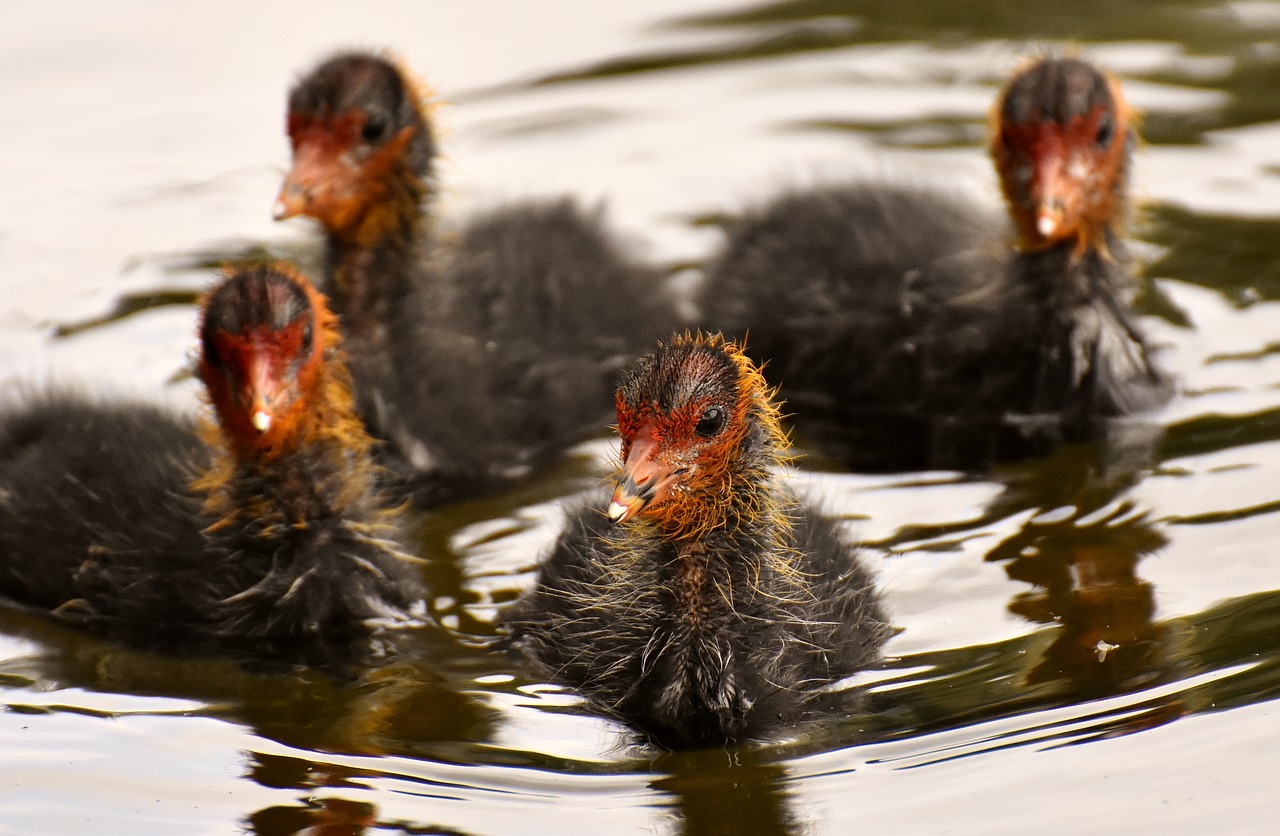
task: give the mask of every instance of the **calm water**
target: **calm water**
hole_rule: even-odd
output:
[[[447,147],[445,212],[454,218],[499,199],[567,191],[608,205],[613,222],[687,287],[718,238],[711,219],[791,184],[869,176],[948,183],[994,205],[995,182],[981,150],[987,107],[1018,57],[1068,42],[1121,75],[1147,136],[1137,168],[1149,328],[1184,387],[1155,432],[1135,425],[1132,446],[1105,456],[1085,447],[979,478],[944,472],[878,477],[814,471],[798,477],[864,540],[898,631],[884,666],[857,679],[867,696],[859,714],[741,751],[656,755],[582,710],[574,697],[483,651],[497,607],[527,585],[539,549],[556,535],[562,498],[599,480],[611,449],[605,439],[516,494],[424,517],[420,531],[443,633],[401,636],[386,663],[355,681],[249,672],[229,661],[193,661],[138,654],[0,608],[0,832],[9,833],[618,833],[1269,831],[1274,825],[1280,717],[1280,251],[1280,3],[1260,2],[909,3],[805,0],[746,6],[723,2],[386,3],[365,11],[314,0],[304,4],[41,4],[7,12],[0,49],[0,388],[53,379],[195,407],[194,388],[182,371],[194,343],[190,292],[211,282],[201,262],[257,244],[294,256],[316,251],[306,224],[272,225],[268,212],[288,153],[282,135],[284,91],[294,76],[336,46],[391,45],[437,87]],[[142,312],[81,329],[118,308]]]

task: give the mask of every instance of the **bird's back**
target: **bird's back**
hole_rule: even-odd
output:
[[[598,211],[587,211],[569,198],[517,202],[500,206],[475,217],[461,231],[446,278],[454,299],[450,322],[485,345],[492,362],[495,399],[506,417],[501,429],[531,447],[564,445],[605,429],[611,416],[614,392],[623,368],[676,328],[679,322],[660,272],[629,255]]]
[[[20,602],[52,610],[69,604],[68,613],[95,614],[133,580],[135,566],[176,566],[198,562],[203,547],[198,501],[189,485],[207,461],[207,453],[190,424],[158,408],[130,403],[107,403],[64,393],[39,396],[5,410],[0,422],[0,586],[5,595]]]

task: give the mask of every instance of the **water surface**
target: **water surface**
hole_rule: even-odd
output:
[[[941,183],[995,206],[995,183],[982,149],[988,108],[1002,80],[1024,55],[1073,48],[1118,72],[1145,122],[1137,169],[1146,325],[1184,391],[1124,452],[1081,446],[984,476],[938,473],[865,476],[812,467],[796,478],[843,519],[876,570],[897,632],[883,667],[856,678],[865,698],[858,713],[739,750],[664,755],[638,746],[565,693],[485,649],[496,609],[529,582],[539,549],[555,537],[565,498],[598,482],[611,452],[605,439],[510,495],[447,509],[420,520],[434,615],[447,630],[402,636],[385,662],[352,679],[141,654],[62,629],[13,608],[0,614],[0,832],[41,833],[572,833],[1029,832],[1266,830],[1272,817],[1280,687],[1280,381],[1280,46],[1280,4],[1267,2],[905,3],[804,0],[744,5],[723,1],[383,4],[364,10],[329,3],[89,6],[57,1],[15,11],[0,37],[0,180],[0,389],[49,379],[196,408],[195,388],[183,371],[194,344],[192,294],[212,282],[208,260],[253,247],[314,259],[315,232],[302,223],[272,224],[269,209],[288,155],[282,135],[284,90],[296,75],[335,47],[390,45],[437,88],[445,149],[443,213],[455,219],[496,200],[565,192],[606,205],[615,226],[686,288],[719,239],[709,223],[785,186],[869,176]]]

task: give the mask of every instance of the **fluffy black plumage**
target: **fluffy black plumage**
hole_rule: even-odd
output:
[[[340,663],[368,650],[372,619],[402,614],[423,597],[421,577],[396,544],[397,524],[371,482],[368,446],[342,422],[310,436],[309,443],[271,456],[234,453],[223,437],[209,429],[207,445],[190,422],[148,405],[102,402],[62,392],[36,397],[0,412],[0,594],[117,640],[175,652],[231,651],[255,658],[323,664]],[[270,308],[208,317],[208,322],[276,327]],[[320,386],[341,386],[343,372],[331,346]],[[309,405],[329,420],[342,417],[342,402]],[[308,306],[299,316],[316,316]]]
[[[628,257],[606,227],[599,212],[586,211],[568,199],[521,202],[492,209],[455,232],[435,229],[427,207],[434,193],[433,144],[417,141],[431,134],[430,122],[407,74],[379,56],[353,53],[334,57],[300,80],[290,97],[290,129],[295,163],[282,190],[276,216],[308,215],[320,221],[327,234],[325,284],[351,349],[360,411],[374,435],[389,440],[387,465],[416,487],[418,498],[428,502],[490,488],[525,473],[606,425],[619,369],[676,325],[673,304],[666,299],[660,274]],[[371,141],[360,128],[374,118],[383,126]]]
[[[79,589],[86,574],[118,556],[157,567],[203,554],[203,539],[199,524],[201,499],[190,491],[190,484],[210,460],[192,425],[158,408],[138,404],[100,403],[68,393],[33,397],[25,406],[7,408],[0,420],[0,585],[7,597],[42,609],[59,609],[70,619],[93,613]],[[138,626],[143,633],[156,630],[150,622]]]
[[[884,623],[870,576],[828,520],[799,505],[792,548],[804,556],[790,575],[757,558],[764,532],[717,532],[709,536],[695,571],[675,544],[655,538],[622,543],[597,501],[573,513],[564,533],[543,563],[536,589],[507,613],[504,620],[523,653],[551,679],[579,690],[596,709],[632,726],[651,742],[673,749],[723,745],[767,736],[784,726],[839,706],[848,696],[819,689],[876,662],[884,635]],[[688,620],[680,599],[687,572],[705,572],[703,583],[725,596],[709,595],[695,621]]]
[[[995,145],[1021,245],[1010,248],[1010,226],[959,197],[926,188],[867,183],[790,192],[746,214],[731,226],[723,251],[708,267],[701,297],[705,326],[732,334],[750,333],[749,352],[781,388],[802,438],[859,469],[890,470],[930,467],[971,467],[1045,452],[1053,443],[1105,435],[1109,419],[1147,410],[1168,400],[1173,386],[1157,365],[1127,300],[1132,268],[1121,233],[1127,202],[1128,159],[1132,136],[1118,89],[1088,64],[1072,59],[1047,59],[1017,76],[1006,94],[1009,120],[1025,118],[1034,130],[1055,130],[1100,159],[1080,188],[1088,202],[1078,229],[1054,214],[1072,196],[1046,195],[1041,205],[1032,171],[1046,162],[1020,156],[1019,135],[1001,130]],[[1098,122],[1094,133],[1080,137],[1089,118]]]
[[[566,529],[542,563],[536,587],[503,616],[513,641],[546,677],[579,690],[595,709],[629,724],[648,740],[670,749],[720,745],[761,737],[847,701],[848,695],[823,688],[875,662],[886,635],[885,621],[870,575],[832,522],[792,496],[780,483],[775,470],[785,442],[776,429],[777,415],[757,375],[734,382],[734,394],[725,399],[713,380],[724,364],[698,354],[724,351],[732,368],[746,369],[738,349],[699,338],[664,348],[624,384],[619,409],[628,466],[610,509],[630,500],[627,486],[647,484],[636,461],[648,423],[641,417],[637,436],[629,437],[624,409],[657,410],[671,418],[696,405],[685,434],[659,423],[663,440],[653,458],[678,475],[668,499],[650,498],[638,517],[617,527],[603,514],[603,497],[571,513]],[[704,396],[730,416],[703,444],[693,439],[715,426],[705,420]],[[691,523],[684,497],[703,507],[707,516]],[[657,379],[675,368],[711,377]]]

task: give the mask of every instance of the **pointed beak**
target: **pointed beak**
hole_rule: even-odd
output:
[[[253,359],[249,365],[247,377],[247,392],[249,404],[249,420],[254,429],[261,435],[265,435],[272,427],[276,410],[274,403],[279,399],[281,388],[271,371],[265,354]]]
[[[277,221],[285,220],[302,214],[305,210],[306,202],[297,186],[286,181],[273,205],[273,219]]]
[[[616,489],[606,512],[610,520],[616,524],[632,518],[642,510],[649,500],[634,493],[630,493],[620,484]]]
[[[1055,233],[1062,223],[1062,211],[1054,204],[1043,204],[1037,208],[1036,219],[1036,228],[1039,235],[1047,240],[1052,240]]]
[[[313,183],[315,179],[314,166],[308,168],[301,159],[296,162],[286,176],[273,207],[273,218],[278,221],[306,214],[311,204],[314,191]]]
[[[264,434],[269,431],[272,421],[271,413],[262,405],[255,402],[251,415],[251,422],[254,427],[260,434]]]
[[[305,141],[294,146],[293,163],[282,184],[273,208],[273,218],[278,221],[302,215],[314,217],[324,222],[324,215],[335,210],[334,204],[340,194],[349,189],[358,172],[348,159],[329,142]]]
[[[1054,243],[1071,234],[1074,222],[1071,216],[1080,204],[1080,191],[1081,185],[1069,170],[1070,163],[1064,150],[1059,143],[1053,143],[1049,148],[1043,148],[1035,163],[1031,192],[1034,209],[1035,230],[1046,243]]]
[[[635,517],[651,506],[660,503],[668,497],[682,470],[658,458],[659,447],[656,429],[649,423],[640,428],[630,445],[627,458],[607,511],[608,518],[615,523],[622,523]]]

